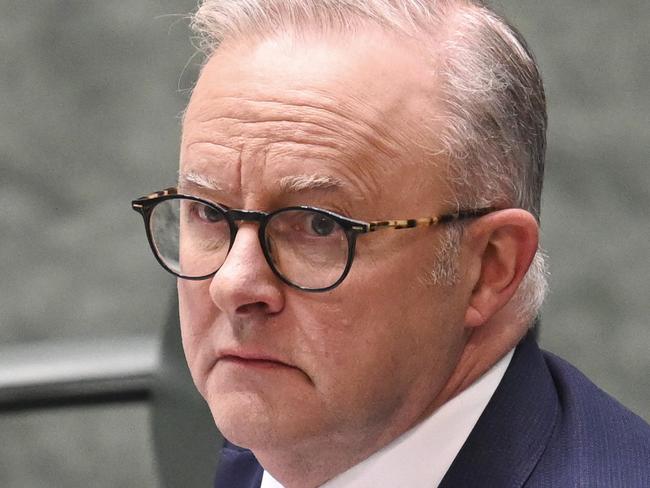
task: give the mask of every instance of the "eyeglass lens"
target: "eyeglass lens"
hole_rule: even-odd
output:
[[[309,289],[325,288],[335,284],[345,271],[348,261],[349,246],[346,232],[340,224],[325,213],[306,209],[288,209],[273,214],[266,224],[263,236],[267,259],[276,272],[294,285]],[[218,270],[225,261],[231,243],[231,228],[225,213],[219,209],[194,200],[176,198],[162,201],[156,205],[151,215],[150,224],[151,237],[157,254],[169,269],[180,276],[196,278],[208,276]]]

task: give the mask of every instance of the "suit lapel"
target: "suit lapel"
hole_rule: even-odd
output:
[[[221,455],[214,485],[214,488],[260,488],[263,473],[263,469],[250,450],[244,449],[225,441],[224,446],[221,451]]]
[[[554,385],[541,353],[533,337],[529,335],[518,346],[506,374],[472,432],[440,484],[438,488],[482,488],[486,487],[513,488],[523,486],[545,449],[559,414],[559,403]]]

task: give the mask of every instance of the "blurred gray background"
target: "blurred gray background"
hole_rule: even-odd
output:
[[[139,216],[130,210],[130,199],[174,183],[179,135],[179,118],[198,68],[183,15],[195,8],[195,0],[56,0],[0,0],[0,335],[2,344],[159,333],[175,283],[150,256]],[[648,34],[650,3],[646,0],[599,1],[595,0],[501,0],[498,5],[524,34],[536,54],[546,82],[550,118],[549,147],[543,217],[543,243],[550,257],[551,293],[544,308],[541,341],[544,347],[570,360],[602,387],[644,418],[650,421],[650,276],[650,165],[650,45]],[[153,487],[158,485],[147,406],[128,405],[0,414],[0,487]]]

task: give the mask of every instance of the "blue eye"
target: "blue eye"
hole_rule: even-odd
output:
[[[323,236],[329,236],[336,230],[337,224],[334,220],[324,215],[320,214],[315,214],[311,216],[310,228],[316,235]]]

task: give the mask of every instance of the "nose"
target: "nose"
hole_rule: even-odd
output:
[[[274,274],[264,256],[258,236],[257,227],[254,223],[241,223],[234,242],[224,263],[211,280],[210,287],[210,294],[213,301],[218,308],[234,319],[252,315],[264,315],[276,313],[282,310],[284,303],[284,290],[285,286]]]

